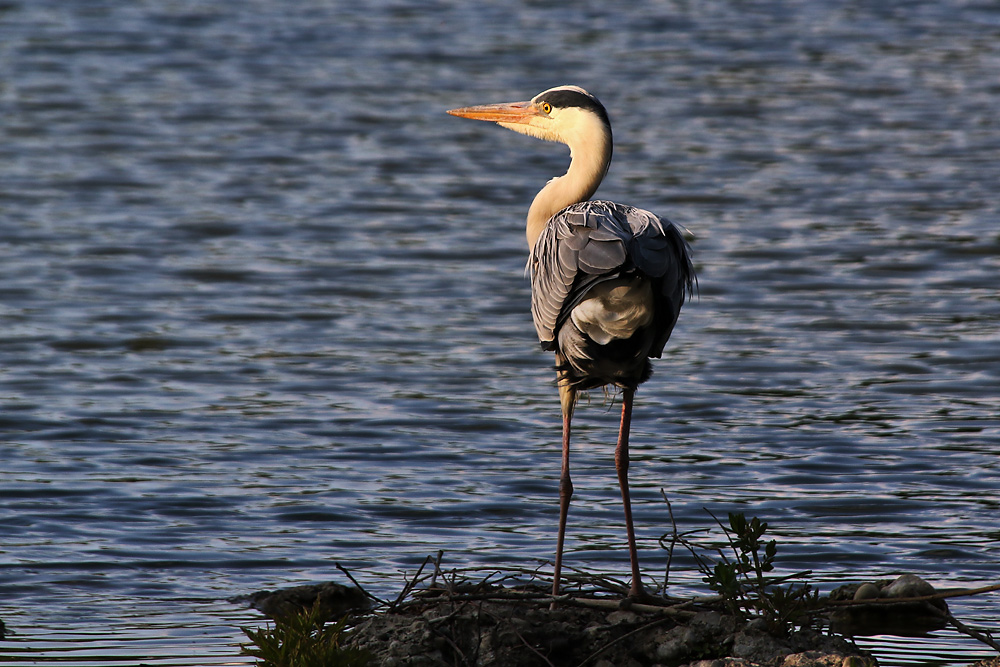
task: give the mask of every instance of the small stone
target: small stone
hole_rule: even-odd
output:
[[[686,652],[681,641],[675,640],[663,642],[657,646],[655,655],[657,660],[669,661],[683,656]]]
[[[619,610],[620,611],[615,611],[608,614],[608,622],[613,625],[618,625],[618,624],[634,622],[638,620],[639,616],[635,612]]]
[[[696,635],[691,628],[678,627],[668,632],[666,636],[666,640],[657,645],[655,654],[657,660],[666,661],[671,661],[688,655],[694,642],[696,641]]]
[[[934,594],[935,590],[933,586],[918,576],[913,574],[905,574],[900,576],[887,587],[883,591],[883,596],[894,598],[920,597]]]
[[[867,659],[857,656],[848,656],[843,659],[840,667],[871,667],[876,664],[871,659]]]
[[[312,609],[318,605],[322,621],[336,620],[350,613],[366,611],[371,608],[371,604],[364,592],[356,587],[343,585],[335,582],[327,582],[322,584],[297,586],[275,591],[266,590],[257,592],[249,596],[250,605],[273,619],[283,619]]]
[[[880,595],[880,589],[874,583],[864,583],[858,588],[853,597],[854,600],[877,599]]]
[[[996,657],[988,658],[982,660],[974,664],[972,667],[1000,667],[1000,656]]]
[[[783,662],[781,663],[782,667],[841,667],[842,663],[842,656],[833,654],[824,654],[820,652],[812,651],[804,652],[786,656]]]
[[[723,619],[722,615],[713,611],[708,612],[701,612],[696,615],[692,621],[693,625],[699,625],[709,629],[722,627]]]

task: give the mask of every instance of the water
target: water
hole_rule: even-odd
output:
[[[375,592],[392,596],[426,556],[442,548],[449,566],[532,566],[553,555],[560,421],[548,356],[538,349],[528,311],[522,216],[536,189],[566,167],[566,150],[442,113],[455,106],[528,97],[553,85],[578,82],[603,98],[615,124],[617,154],[600,196],[648,207],[691,229],[702,290],[686,309],[656,376],[640,390],[633,428],[633,492],[644,566],[654,578],[666,562],[655,541],[670,528],[662,488],[685,530],[711,525],[705,511],[743,511],[771,522],[782,570],[812,569],[826,590],[841,580],[915,572],[942,586],[976,586],[1000,580],[1000,391],[1000,217],[995,185],[1000,181],[1000,8],[972,2],[646,2],[624,8],[601,3],[417,2],[77,2],[13,0],[0,4],[0,480],[0,616],[15,634],[0,644],[0,663],[239,665],[240,625],[262,625],[261,616],[227,600],[257,589],[336,579],[340,562]],[[616,414],[598,395],[578,410],[568,564],[624,577],[627,559],[611,460]],[[962,665],[991,653],[966,637],[944,630],[925,640],[867,639],[886,665]],[[998,630],[996,595],[954,601],[951,608],[964,622]],[[674,574],[681,586],[699,584],[691,570]]]

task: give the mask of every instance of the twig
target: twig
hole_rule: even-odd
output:
[[[563,565],[564,568],[569,570],[572,574],[563,574],[563,580],[595,586],[616,594],[625,595],[629,589],[628,585],[624,582],[607,576],[590,574],[579,569]]]
[[[397,597],[389,606],[390,609],[396,609],[415,587],[420,580],[420,576],[428,563],[432,561],[431,556],[427,556],[411,580],[407,581],[403,589]]]
[[[932,606],[928,605],[932,612],[943,617],[959,631],[983,643],[1000,652],[1000,645],[992,639],[992,635],[988,632],[984,634],[966,625],[953,616],[950,612],[945,611]]]
[[[687,537],[696,533],[706,532],[710,529],[698,529],[680,533],[677,529],[675,518],[672,511],[672,505],[662,488],[661,493],[667,505],[673,530],[670,536],[670,543],[668,547],[665,543],[668,534],[662,535],[658,540],[661,547],[669,552],[664,578],[664,590],[666,590],[669,578],[669,572],[673,558],[675,547],[678,543],[685,547],[694,559],[698,570],[704,574],[711,575],[712,567],[699,555]]]
[[[669,575],[674,553],[674,549],[680,538],[675,518],[672,511],[672,506],[664,490],[660,488],[661,494],[667,506],[672,529],[672,533],[670,545],[667,550],[668,554],[667,562],[665,568],[664,576],[663,591],[666,591],[669,581]]]
[[[446,593],[449,601],[503,600],[522,601],[543,600],[548,600],[552,597],[550,593],[510,591],[502,592],[466,593],[453,593],[436,589],[437,590],[418,591],[417,595],[424,600]]]
[[[613,610],[624,609],[631,611],[664,615],[684,619],[694,617],[696,613],[687,609],[696,604],[710,604],[721,600],[720,596],[686,599],[676,604],[664,605],[630,602],[614,599],[576,597],[570,594],[565,594],[553,597],[550,593],[526,591],[490,591],[479,593],[455,593],[449,590],[447,600],[458,603],[490,600],[518,602],[531,602],[541,600],[546,600],[592,608]],[[421,601],[426,602],[428,598],[421,596]],[[427,591],[429,596],[434,591]]]
[[[765,586],[770,586],[779,585],[789,581],[801,579],[812,574],[812,570],[795,572],[791,574],[778,577],[765,577],[763,578]]]
[[[340,563],[335,563],[335,567],[343,573],[365,596],[382,606],[388,604],[386,601],[379,598],[370,593],[362,587],[360,583],[355,579],[348,570],[340,565]]]
[[[439,550],[435,559],[434,564],[435,568],[431,579],[430,586],[433,588],[436,584],[437,575],[439,574],[440,570],[440,565],[443,555],[443,550]]]
[[[565,595],[551,598],[561,603],[565,602],[573,605],[599,609],[610,609],[614,610],[625,609],[629,611],[658,614],[675,618],[686,619],[692,618],[698,614],[681,608],[690,606],[691,602],[687,601],[677,605],[664,606],[642,603],[631,603],[623,606],[622,602],[617,600],[585,598],[580,598]]]
[[[719,527],[723,530],[723,534],[725,535],[731,549],[732,549],[737,562],[740,562],[740,554],[735,542],[733,540],[730,531],[712,511],[707,508],[703,508],[704,511],[709,514]],[[718,551],[725,561],[729,561],[724,555],[721,548]]]

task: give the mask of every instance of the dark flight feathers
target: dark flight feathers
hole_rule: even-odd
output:
[[[687,246],[677,227],[647,211],[606,201],[588,201],[570,205],[551,218],[536,242],[529,264],[532,283],[532,313],[537,334],[544,349],[559,349],[561,338],[570,339],[559,332],[566,326],[573,327],[572,338],[585,339],[571,345],[584,363],[596,355],[595,343],[573,325],[570,314],[595,284],[619,278],[633,279],[637,276],[649,281],[655,303],[653,320],[632,343],[642,348],[627,352],[632,356],[642,355],[644,376],[632,381],[601,377],[574,379],[578,384],[596,386],[609,382],[620,384],[637,384],[649,376],[647,357],[660,357],[676,321],[685,298],[694,288],[695,276]],[[559,350],[565,356],[574,350]],[[577,367],[577,376],[587,367]],[[584,350],[583,344],[591,346],[590,351]]]

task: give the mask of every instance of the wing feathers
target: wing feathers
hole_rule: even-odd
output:
[[[546,349],[555,349],[558,330],[594,285],[628,275],[639,275],[651,279],[657,313],[654,324],[662,330],[650,353],[658,357],[676,319],[685,295],[692,290],[694,274],[686,244],[675,226],[647,211],[604,201],[589,201],[575,204],[557,213],[548,223],[537,241],[529,264],[532,283],[532,315],[539,338]]]

